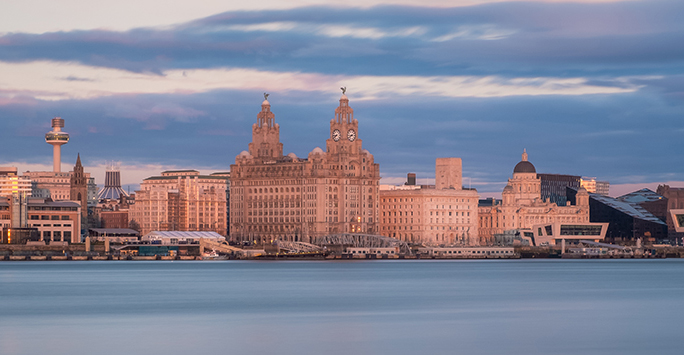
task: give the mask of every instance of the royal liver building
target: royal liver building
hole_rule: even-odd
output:
[[[235,241],[269,242],[273,240],[281,240],[310,242],[315,237],[339,233],[365,233],[374,234],[378,232],[379,165],[374,162],[373,155],[362,147],[357,121],[344,91],[330,123],[330,135],[326,142],[326,150],[317,147],[310,152],[307,158],[299,158],[293,154],[283,155],[283,145],[279,139],[279,129],[266,94],[256,121],[252,128],[253,137],[248,150],[240,153],[231,167],[231,219],[230,238]]]

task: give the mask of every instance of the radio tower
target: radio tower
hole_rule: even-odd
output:
[[[64,120],[60,117],[56,117],[52,119],[52,126],[53,130],[45,134],[45,139],[47,143],[53,146],[53,171],[57,173],[61,171],[61,146],[69,142],[69,134],[60,130],[64,127]]]

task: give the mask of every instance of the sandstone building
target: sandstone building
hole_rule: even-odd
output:
[[[380,193],[380,213],[381,225],[380,234],[411,243],[419,243],[427,245],[478,245],[478,195],[476,189],[463,189],[462,184],[462,163],[460,158],[437,158],[436,163],[436,178],[434,186],[415,186],[415,176],[409,175],[409,182],[402,186],[382,186]]]
[[[555,203],[549,202],[541,198],[541,181],[533,164],[529,162],[527,153],[523,152],[521,161],[515,166],[512,177],[502,192],[502,199],[500,203],[493,206],[479,206],[478,211],[480,243],[485,244],[493,244],[494,236],[511,230],[530,229],[536,225],[548,224],[589,223],[589,194],[584,188],[580,188],[576,196],[576,205],[559,206]]]
[[[281,240],[310,242],[315,237],[338,233],[378,233],[379,166],[374,161],[373,155],[363,148],[359,126],[344,91],[331,123],[325,151],[317,146],[304,159],[293,154],[283,155],[283,146],[279,138],[279,128],[267,97],[262,103],[260,112],[252,129],[252,141],[248,146],[248,150],[240,153],[231,167],[230,222],[231,239],[235,241],[266,242]]]
[[[145,179],[136,193],[135,203],[129,208],[129,219],[136,222],[140,227],[140,231],[143,236],[152,231],[213,231],[225,236],[227,232],[227,190],[230,177],[229,173],[216,173],[209,175],[202,175],[196,170],[163,171],[161,176],[155,176]]]

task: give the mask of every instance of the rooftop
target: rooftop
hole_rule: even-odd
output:
[[[639,203],[649,201],[656,201],[664,199],[664,197],[647,188],[646,188],[627,194],[617,197],[617,199],[625,202],[632,203]]]
[[[666,224],[664,222],[637,204],[635,203],[631,203],[612,198],[610,197],[597,194],[590,194],[591,198],[635,218],[660,224]]]

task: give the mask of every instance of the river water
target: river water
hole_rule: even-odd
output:
[[[684,354],[684,260],[522,260],[443,261],[421,260],[335,261],[168,261],[0,262],[0,355],[27,354],[502,354]]]

